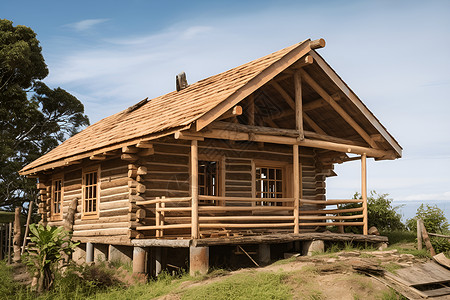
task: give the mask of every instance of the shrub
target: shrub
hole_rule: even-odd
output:
[[[78,244],[71,241],[69,232],[62,227],[56,227],[31,224],[29,229],[31,234],[30,240],[35,246],[27,248],[27,252],[24,256],[24,262],[29,266],[31,270],[38,278],[38,291],[47,290],[51,287],[55,276],[55,272],[58,268],[58,263],[64,259],[64,255],[70,255]]]
[[[407,226],[409,230],[413,231],[417,231],[417,219],[419,218],[423,220],[425,227],[428,232],[437,233],[437,232],[444,233],[449,230],[449,225],[443,211],[435,205],[431,206],[427,204],[421,204],[416,213],[415,217],[407,220]]]
[[[441,237],[431,237],[430,240],[433,247],[436,253],[440,253],[442,252],[446,254],[448,257],[450,254],[450,243],[448,239]]]
[[[375,191],[371,191],[367,198],[368,210],[368,224],[369,228],[374,225],[380,231],[397,231],[405,229],[405,225],[401,221],[401,216],[396,210],[402,206],[392,206],[393,199],[388,198],[388,194],[379,194]],[[339,209],[344,209],[360,207],[360,204],[355,204],[351,204],[341,205]],[[354,227],[346,227],[346,229],[356,233],[362,233],[362,229]],[[362,199],[362,197],[359,193],[355,193],[352,199]],[[341,215],[350,215],[361,214],[361,212],[354,213],[347,213]]]

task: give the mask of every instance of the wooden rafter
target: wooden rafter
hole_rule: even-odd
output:
[[[314,59],[316,63],[327,75],[336,85],[340,90],[361,112],[374,127],[393,148],[398,154],[400,157],[402,154],[402,150],[401,146],[397,143],[387,131],[375,117],[367,108],[356,95],[342,80],[336,73],[325,61],[319,54],[312,50],[310,53]]]
[[[326,135],[326,132],[318,125],[308,116],[306,112],[303,112],[303,117],[306,123],[315,131],[320,134],[325,135]]]
[[[373,148],[377,148],[377,146],[373,139],[368,135],[366,131],[360,127],[348,113],[328,94],[309,74],[304,70],[300,70],[302,77],[308,85],[314,89],[321,97],[329,103],[332,107],[351,127]]]
[[[301,75],[299,71],[298,71],[294,73],[294,79],[295,101],[295,114],[296,128],[299,133],[299,137],[302,141],[304,138],[303,126],[302,99],[302,88]]]
[[[281,59],[267,68],[259,74],[251,79],[248,83],[231,95],[224,101],[196,120],[196,130],[199,131],[220,116],[230,108],[235,105],[272,79],[282,71],[312,50],[310,44],[316,45],[310,41],[305,41],[287,54]]]

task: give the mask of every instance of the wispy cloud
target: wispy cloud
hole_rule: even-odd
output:
[[[79,32],[86,31],[91,29],[96,25],[103,23],[109,20],[110,19],[85,19],[87,20],[82,20],[78,22],[69,24],[65,25]]]
[[[183,32],[182,37],[185,39],[190,39],[195,38],[195,37],[204,33],[210,32],[213,28],[208,26],[193,26],[188,28]]]
[[[450,201],[450,190],[449,192],[437,193],[432,193],[414,194],[396,199],[396,201],[405,201],[403,202],[412,201],[429,201],[433,200],[446,201]]]

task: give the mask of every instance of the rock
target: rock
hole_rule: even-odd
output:
[[[378,230],[375,226],[373,226],[369,228],[368,233],[370,235],[375,235],[379,236],[380,234]]]

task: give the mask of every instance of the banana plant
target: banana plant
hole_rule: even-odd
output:
[[[27,252],[24,256],[24,260],[38,278],[38,292],[50,289],[54,281],[55,273],[61,266],[60,262],[66,257],[70,256],[78,244],[71,241],[71,234],[66,230],[63,227],[45,226],[41,224],[31,224],[29,229],[31,234],[30,239],[33,246],[28,247]]]

